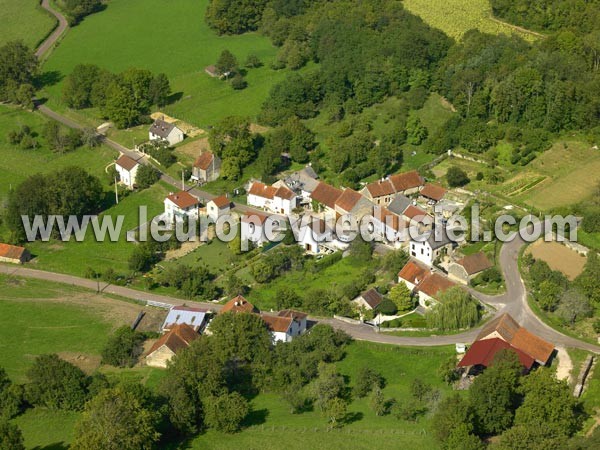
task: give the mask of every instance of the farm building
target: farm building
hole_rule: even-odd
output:
[[[191,179],[198,182],[203,183],[212,182],[220,177],[221,159],[210,151],[206,151],[201,153],[194,163],[192,169],[192,174]]]
[[[0,243],[0,262],[3,262],[17,264],[22,264],[29,261],[31,259],[31,255],[29,251],[23,247],[15,246],[7,244]]]
[[[119,175],[119,181],[130,189],[134,188],[136,181],[136,177],[140,164],[136,161],[126,155],[122,154],[117,160],[115,164],[115,168]]]
[[[450,278],[463,284],[467,284],[478,274],[494,266],[484,253],[478,252],[460,259],[458,261],[450,263],[448,267],[448,274]]]
[[[424,182],[423,178],[415,171],[405,172],[407,173],[396,174],[385,179],[368,184],[361,190],[361,194],[378,205],[389,205],[393,200],[396,194],[410,195],[416,193],[423,186]]]
[[[419,195],[424,198],[430,202],[436,203],[442,200],[445,195],[447,191],[441,186],[435,184],[427,183],[420,191]]]
[[[208,311],[205,309],[188,307],[186,306],[173,306],[170,310],[162,326],[162,331],[165,332],[169,331],[174,325],[185,324],[191,327],[194,331],[199,332],[203,329],[206,324],[207,315]]]
[[[437,299],[440,294],[456,285],[450,280],[428,268],[422,266],[414,261],[409,261],[398,274],[398,283],[402,282],[413,292],[417,294],[421,306],[428,309],[438,303]]]
[[[163,140],[168,142],[170,146],[176,145],[184,140],[184,132],[172,123],[169,123],[161,119],[157,119],[151,126],[149,130],[149,140]]]
[[[153,367],[166,368],[169,361],[181,350],[188,347],[200,335],[194,329],[185,323],[181,323],[173,326],[171,329],[154,343],[146,357],[146,365]]]
[[[342,194],[341,190],[320,181],[311,194],[311,199],[315,201],[318,204],[323,206],[325,210],[334,211],[336,206],[336,201]]]

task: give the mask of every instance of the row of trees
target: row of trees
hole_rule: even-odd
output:
[[[114,74],[93,64],[78,64],[64,80],[62,94],[64,102],[70,107],[77,109],[92,107],[99,108],[106,117],[115,123],[116,127],[123,128],[138,124],[143,121],[151,106],[155,105],[161,107],[167,104],[170,92],[170,85],[167,76],[161,73],[156,75],[145,69],[130,68],[119,74]]]
[[[5,102],[9,102],[22,105],[29,109],[33,109],[33,103],[35,78],[38,71],[38,61],[34,54],[34,52],[21,41],[10,41],[0,47],[0,101]]]
[[[103,6],[103,2],[100,0],[61,0],[60,5],[65,12],[68,21],[70,26],[77,25],[86,16],[102,10]]]

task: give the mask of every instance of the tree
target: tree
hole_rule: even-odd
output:
[[[494,364],[487,368],[482,375],[476,378],[469,391],[471,401],[475,415],[476,430],[479,435],[498,434],[511,426],[515,410],[520,399],[517,393],[522,369],[517,354],[511,350],[499,352],[494,359]]]
[[[469,431],[470,427],[465,424],[459,424],[455,429],[451,431],[447,439],[444,444],[444,449],[449,450],[457,449],[464,450],[481,450],[485,448],[485,446],[480,439]]]
[[[219,57],[219,58],[215,66],[218,72],[223,75],[238,71],[237,70],[238,64],[237,58],[228,50],[223,50]]]
[[[446,442],[456,428],[465,425],[467,434],[473,432],[473,424],[474,415],[471,409],[469,402],[457,394],[455,394],[446,398],[441,401],[435,414],[432,420],[432,428],[437,439],[442,443]]]
[[[144,340],[144,336],[133,330],[128,326],[122,326],[116,330],[114,334],[110,337],[102,351],[102,363],[112,365],[118,367],[132,367],[136,363],[139,356],[143,350],[141,346]]]
[[[285,285],[277,289],[276,296],[276,308],[279,310],[291,308],[297,308],[302,306],[302,298],[298,295],[294,289]]]
[[[113,449],[117,450],[150,450],[161,435],[156,431],[158,417],[157,413],[149,409],[131,392],[121,387],[103,390],[87,404],[80,420],[76,425],[75,438],[71,448],[77,450]]]
[[[208,397],[203,403],[205,414],[205,421],[206,425],[219,431],[227,433],[232,433],[239,430],[242,421],[247,415],[249,411],[248,402],[237,392],[233,392],[216,397]]]
[[[334,397],[328,401],[322,413],[326,416],[331,427],[339,427],[347,414],[347,402],[343,399],[339,397]]]
[[[454,381],[458,380],[459,376],[458,372],[456,368],[456,359],[453,355],[440,364],[437,370],[437,374],[442,380],[448,384],[452,384]]]
[[[582,293],[575,289],[569,289],[563,293],[559,302],[559,305],[556,310],[556,314],[567,323],[571,325],[580,320],[591,315],[593,311],[588,299]]]
[[[209,26],[215,30],[218,34],[239,34],[249,31],[256,30],[261,20],[263,11],[268,0],[211,0],[206,8],[205,19]]]
[[[447,330],[455,330],[470,327],[476,324],[480,319],[480,311],[479,304],[473,299],[468,292],[459,287],[452,287],[438,296],[439,303],[434,306],[430,311],[426,313],[426,319],[429,327]]]
[[[465,171],[458,167],[453,166],[448,169],[446,174],[446,178],[448,183],[450,187],[462,187],[470,182],[469,178]]]
[[[160,180],[161,175],[159,171],[155,169],[152,165],[146,165],[142,164],[138,169],[135,180],[136,180],[136,185],[141,189],[145,189],[150,187]]]
[[[226,283],[225,290],[228,296],[233,298],[240,295],[245,295],[248,289],[244,282],[233,272],[228,274],[226,279]]]
[[[21,431],[18,426],[9,422],[5,420],[0,420],[0,450],[25,450],[24,440]]]
[[[383,315],[394,315],[396,314],[398,310],[396,304],[392,301],[388,299],[384,299],[377,307],[376,309],[377,313],[379,313]]]
[[[33,99],[35,95],[35,89],[30,83],[25,83],[20,85],[18,90],[15,96],[16,103],[20,104],[23,108],[28,110],[33,111],[35,107]]]
[[[372,369],[368,367],[363,367],[358,371],[354,389],[354,393],[358,398],[362,398],[368,395],[375,387],[384,388],[385,380],[382,375],[376,372]]]
[[[14,101],[20,86],[26,84],[32,85],[38,69],[38,61],[32,50],[27,47],[22,41],[9,41],[0,48],[0,100],[5,101],[7,100]]]
[[[422,123],[420,119],[417,115],[413,114],[414,115],[409,116],[406,127],[407,132],[408,136],[408,143],[415,145],[420,145],[427,138],[428,134],[428,130]]]
[[[244,65],[248,68],[257,68],[262,66],[262,63],[256,54],[249,54],[247,57]]]
[[[387,410],[387,402],[380,387],[375,385],[371,393],[370,402],[370,407],[374,412],[376,416],[382,416],[386,414]]]
[[[126,128],[136,124],[140,115],[139,105],[132,89],[122,82],[114,81],[106,88],[106,101],[104,107],[104,112],[115,125],[118,128]]]
[[[44,406],[50,409],[75,410],[81,410],[87,398],[87,390],[89,383],[88,377],[79,368],[68,362],[61,359],[55,354],[37,356],[27,373],[29,382],[26,386],[27,399],[31,404]]]
[[[63,101],[70,107],[76,109],[80,109],[93,106],[92,97],[92,93],[94,85],[99,79],[100,75],[100,67],[90,64],[78,64],[73,69],[69,75],[65,79],[63,84],[62,95]]]
[[[402,312],[407,311],[412,309],[414,305],[411,292],[408,288],[405,283],[399,283],[390,289],[390,291],[388,294],[389,299],[395,304],[398,310]]]
[[[169,96],[171,89],[168,77],[164,73],[160,73],[153,77],[152,81],[150,82],[148,94],[152,104],[162,108],[167,104]]]
[[[420,402],[422,402],[428,394],[432,391],[432,386],[424,382],[420,379],[414,379],[410,386],[411,394],[414,398]]]
[[[234,90],[241,90],[245,89],[248,85],[247,81],[244,78],[240,73],[236,73],[231,80],[231,85]]]
[[[560,298],[564,291],[564,289],[552,280],[545,280],[540,283],[536,299],[540,305],[543,310],[548,311],[554,311],[557,307],[559,303]]]
[[[4,369],[0,367],[0,421],[9,420],[18,415],[22,408],[23,398],[23,390],[21,386],[13,384],[8,377]]]
[[[585,265],[584,270],[575,280],[575,284],[590,300],[596,304],[600,304],[600,259],[595,252],[590,252],[588,255],[587,261]]]
[[[327,414],[333,400],[342,396],[345,386],[344,380],[337,370],[336,366],[332,364],[328,364],[324,362],[320,362],[318,368],[318,377],[313,383],[311,388],[312,396],[317,407],[320,411]],[[340,405],[334,405],[337,407]]]

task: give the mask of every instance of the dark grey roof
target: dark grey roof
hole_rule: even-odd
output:
[[[303,174],[310,178],[314,179],[315,180],[319,178],[317,174],[311,166],[307,166],[299,172],[299,174]]]
[[[362,293],[361,296],[369,305],[370,307],[374,309],[382,302],[383,298],[383,296],[375,289],[374,288]]]
[[[445,226],[443,226],[437,230],[434,228],[427,240],[432,250],[437,250],[435,249],[441,248],[449,244],[453,244],[455,241],[451,240],[447,234]]]
[[[412,202],[409,198],[402,194],[397,194],[388,207],[388,210],[395,214],[400,215],[410,206]]]
[[[157,119],[152,125],[150,129],[151,133],[160,137],[166,139],[173,129],[177,127],[172,123],[168,123],[161,119]]]
[[[317,180],[318,177],[314,170],[308,166],[303,169],[299,171],[293,173],[284,179],[284,183],[291,189],[296,192],[303,190],[310,193],[316,188],[319,183]]]

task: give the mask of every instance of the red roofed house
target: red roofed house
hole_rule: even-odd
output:
[[[351,213],[363,197],[361,194],[351,189],[345,189],[340,196],[336,199],[335,204],[335,209],[336,213],[342,215]]]
[[[484,253],[478,252],[463,258],[455,262],[450,263],[448,267],[448,273],[450,278],[467,285],[476,275],[494,266]]]
[[[373,216],[374,220],[373,223],[375,232],[382,237],[385,243],[396,246],[402,246],[408,239],[408,228],[407,221],[402,217],[389,211],[388,208],[379,206],[374,206]]]
[[[279,186],[274,194],[273,200],[269,209],[274,212],[279,214],[290,215],[297,206],[299,198],[293,191],[282,185],[283,186]]]
[[[423,185],[424,181],[417,171],[412,171],[403,173],[390,176],[389,179],[397,193],[401,193],[404,195],[410,195],[418,192]]]
[[[342,195],[342,191],[323,182],[319,182],[316,188],[311,192],[311,198],[313,201],[329,210],[334,211],[336,207],[336,202],[341,195]]]
[[[172,193],[164,199],[165,215],[168,222],[173,223],[178,218],[183,219],[193,217],[198,218],[200,205],[200,201],[195,197],[186,191],[181,191],[176,193]]]
[[[397,194],[409,195],[418,192],[423,185],[424,181],[417,171],[411,171],[406,173],[396,174],[391,176],[386,179],[367,184],[361,191],[364,196],[378,205],[388,206]]]
[[[123,154],[117,159],[115,164],[115,168],[119,175],[119,179],[121,183],[128,187],[129,189],[133,189],[136,181],[137,172],[140,166],[138,162],[127,156]]]
[[[208,217],[209,217],[216,222],[219,217],[230,214],[231,208],[231,202],[229,198],[225,195],[220,196],[215,198],[207,202],[206,209]]]
[[[442,187],[438,185],[434,184],[427,183],[420,191],[420,196],[424,197],[428,200],[437,203],[443,198],[447,191]]]
[[[499,338],[493,338],[484,340],[476,341],[472,344],[458,365],[458,367],[476,367],[476,369],[486,368],[492,365],[497,354],[502,350],[510,350],[516,353],[523,368],[527,371],[531,370],[536,361],[533,358]]]
[[[421,265],[414,261],[409,261],[398,274],[398,282],[404,282],[409,289],[417,294],[419,299],[419,304],[425,308],[430,308],[439,302],[437,299],[440,294],[456,285],[445,277]]]
[[[23,247],[15,246],[3,243],[0,243],[0,262],[12,263],[17,264],[22,264],[29,261],[31,259],[31,255],[29,251]]]
[[[193,341],[199,337],[199,334],[195,332],[193,328],[182,322],[171,327],[170,331],[165,334],[157,340],[151,348],[146,358],[146,365],[153,367],[166,368],[169,361],[181,350],[188,347]]]
[[[260,208],[268,208],[273,201],[277,188],[270,186],[258,181],[253,181],[248,191],[247,200],[248,205],[253,206]]]
[[[221,159],[210,151],[206,151],[201,153],[194,163],[192,169],[192,174],[191,179],[202,183],[210,182],[216,180],[220,176]]]
[[[220,312],[220,314],[231,312],[237,313],[241,312],[250,313],[259,313],[259,310],[252,304],[242,296],[238,295],[227,302],[223,307]]]

